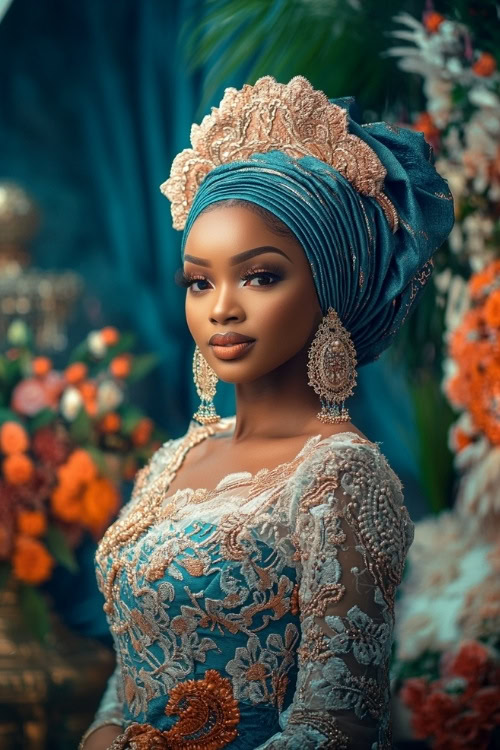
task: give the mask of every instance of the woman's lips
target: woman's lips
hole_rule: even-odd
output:
[[[229,360],[238,358],[247,352],[254,344],[255,340],[243,335],[234,333],[228,333],[226,334],[217,334],[212,336],[209,342],[216,357],[222,360]]]
[[[217,358],[223,360],[229,360],[238,358],[248,351],[255,344],[255,340],[247,341],[232,345],[212,345],[212,350]]]

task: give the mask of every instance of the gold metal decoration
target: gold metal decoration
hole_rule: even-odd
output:
[[[220,417],[216,412],[213,401],[216,391],[216,387],[218,380],[217,375],[207,362],[196,345],[193,360],[193,375],[197,393],[201,400],[201,403],[193,418],[202,424],[211,424],[219,421]]]
[[[21,605],[21,589],[10,581],[0,592],[0,750],[74,750],[82,734],[92,721],[99,702],[115,663],[113,652],[92,639],[80,636],[64,627],[55,615],[51,615],[51,634],[43,645],[28,629]]]
[[[23,320],[34,334],[36,348],[40,351],[61,351],[67,346],[66,327],[69,316],[83,287],[82,280],[77,274],[68,271],[55,273],[30,267],[31,258],[28,248],[36,233],[40,222],[39,211],[34,201],[22,187],[11,182],[0,182],[0,340],[5,342],[8,328],[16,320]]]
[[[279,150],[294,158],[313,156],[340,172],[360,194],[370,196],[380,204],[393,231],[398,229],[398,214],[393,204],[383,191],[386,170],[376,153],[364,140],[349,132],[347,110],[329,100],[323,92],[314,89],[309,81],[301,76],[294,77],[286,84],[278,83],[272,76],[264,76],[253,85],[245,85],[239,90],[228,87],[218,108],[214,107],[199,125],[193,124],[191,131],[191,148],[185,149],[174,158],[169,179],[160,186],[161,191],[170,200],[174,229],[183,229],[192,203],[199,186],[208,173],[219,165],[250,159],[253,154]]]
[[[350,420],[350,415],[344,404],[346,399],[353,394],[357,376],[356,367],[357,363],[356,352],[349,333],[342,324],[337,313],[330,307],[319,326],[309,350],[308,372],[309,384],[320,397],[322,408],[317,416],[319,420],[325,423],[335,423],[346,422]]]

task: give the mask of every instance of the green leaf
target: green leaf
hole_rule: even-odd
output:
[[[142,379],[152,371],[157,365],[159,361],[159,357],[153,353],[149,353],[142,355],[136,356],[132,361],[131,371],[128,377],[126,378],[127,382],[132,383],[136,382]]]
[[[133,349],[136,343],[136,335],[129,332],[127,332],[120,335],[118,342],[113,346],[109,348],[107,355],[103,359],[103,363],[109,364],[112,359],[122,353],[130,353]]]
[[[92,430],[92,421],[83,407],[80,411],[72,423],[69,429],[70,435],[74,442],[80,445],[90,441]]]
[[[31,433],[33,433],[42,428],[47,426],[53,422],[57,417],[57,413],[49,408],[45,408],[40,411],[32,419],[29,424]]]
[[[23,425],[23,422],[19,415],[7,408],[0,408],[0,424],[3,424],[4,422],[13,421]]]
[[[89,356],[89,350],[87,341],[85,340],[76,346],[71,353],[68,360],[70,364],[77,362],[88,362]]]
[[[27,625],[35,636],[42,642],[46,641],[50,630],[50,611],[47,603],[43,595],[35,588],[31,586],[22,586],[20,589],[20,600],[22,612]]]
[[[78,572],[78,565],[73,552],[69,546],[63,532],[58,528],[54,526],[49,526],[45,538],[47,547],[57,562],[63,567],[72,573]]]
[[[92,458],[98,469],[101,474],[106,473],[107,468],[104,453],[95,446],[93,445],[85,445],[81,447],[83,447],[85,451],[87,451]]]
[[[11,566],[6,563],[0,563],[0,590],[2,590],[6,585],[10,577],[11,573]]]
[[[144,417],[144,413],[138,408],[132,405],[128,405],[122,408],[120,412],[122,423],[121,432],[125,435],[129,436],[132,432],[140,420]]]

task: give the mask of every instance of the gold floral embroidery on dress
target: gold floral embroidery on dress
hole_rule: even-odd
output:
[[[189,449],[201,436],[197,427],[186,441],[173,442],[152,462],[141,490],[119,522],[117,535],[106,541],[109,550],[98,566],[99,583],[108,598],[108,617],[117,648],[122,700],[129,718],[147,722],[159,705],[178,706],[181,715],[174,727],[159,733],[144,723],[127,748],[182,748],[208,747],[206,738],[196,734],[216,725],[223,709],[210,713],[195,675],[201,669],[215,669],[221,679],[225,671],[232,698],[256,719],[259,705],[266,705],[266,717],[283,710],[290,717],[280,738],[265,742],[265,750],[307,746],[342,748],[342,732],[351,739],[358,722],[365,733],[369,721],[380,748],[390,747],[388,662],[392,629],[394,592],[401,575],[412,526],[402,500],[401,486],[376,445],[353,433],[311,437],[295,459],[272,470],[227,475],[214,490],[179,490],[169,497],[168,486]],[[237,731],[245,732],[242,717]]]
[[[240,720],[240,713],[237,702],[233,696],[230,680],[221,676],[216,670],[208,669],[203,679],[187,681],[179,684],[170,692],[168,704],[165,710],[166,715],[179,715],[177,723],[169,730],[164,733],[170,747],[179,750],[220,750],[238,736],[237,726]]]
[[[307,725],[312,727],[318,731],[327,738],[323,744],[318,747],[318,750],[322,747],[329,750],[349,750],[351,746],[350,740],[340,729],[336,720],[320,714],[298,710],[290,717],[289,726],[298,725]]]

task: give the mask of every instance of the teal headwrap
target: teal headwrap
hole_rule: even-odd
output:
[[[390,343],[419,297],[432,271],[432,256],[451,231],[454,218],[452,198],[446,182],[437,173],[432,163],[431,150],[421,133],[394,127],[382,122],[361,126],[348,113],[349,132],[357,136],[372,148],[387,171],[382,190],[396,208],[400,226],[394,234],[381,204],[369,196],[361,194],[340,172],[313,156],[294,158],[281,151],[253,154],[250,158],[217,166],[208,173],[197,190],[186,221],[183,245],[195,220],[208,205],[228,199],[243,199],[265,208],[277,217],[293,232],[308,257],[322,312],[334,307],[351,337],[357,352],[358,366],[377,358]],[[354,100],[331,100],[347,110]]]

